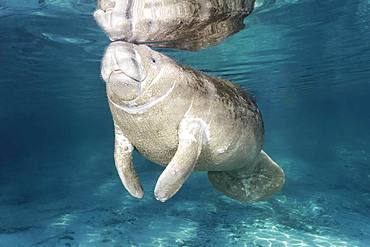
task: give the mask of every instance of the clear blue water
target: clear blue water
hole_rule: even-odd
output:
[[[136,164],[147,195],[141,200],[133,199],[122,187],[113,163],[113,130],[103,82],[99,76],[101,58],[108,41],[94,21],[91,14],[95,7],[94,0],[0,0],[0,246],[272,246],[370,246],[370,0],[259,0],[254,13],[246,19],[247,28],[218,45],[195,53],[171,50],[164,50],[179,62],[233,81],[254,94],[264,116],[266,131],[265,150],[285,169],[287,181],[283,191],[268,201],[251,204],[242,204],[230,199],[215,191],[209,183],[205,173],[194,174],[176,196],[165,204],[155,201],[153,190],[162,168],[135,154]]]

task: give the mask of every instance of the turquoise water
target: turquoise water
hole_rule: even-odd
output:
[[[133,199],[122,187],[113,163],[113,126],[105,93],[105,86],[99,75],[101,58],[109,41],[91,18],[96,2],[88,0],[26,0],[0,0],[0,246],[263,246],[370,246],[370,48],[370,4],[368,0],[337,1],[292,0],[258,1],[254,13],[245,19],[246,28],[219,45],[197,52],[161,50],[181,63],[233,81],[254,95],[264,116],[266,134],[264,149],[285,169],[287,181],[283,191],[268,201],[251,204],[242,204],[230,199],[215,191],[209,183],[205,173],[194,173],[176,196],[164,204],[155,200],[153,193],[155,183],[162,169],[135,153],[135,162],[147,196],[142,200]]]

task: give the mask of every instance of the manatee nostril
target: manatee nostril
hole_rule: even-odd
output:
[[[98,6],[104,11],[108,11],[106,10],[112,9],[114,8],[116,4],[115,1],[111,0],[98,0]]]

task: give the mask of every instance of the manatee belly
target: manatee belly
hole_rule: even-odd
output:
[[[236,124],[229,120],[225,119],[225,122],[210,124],[208,130],[209,140],[203,145],[201,154],[195,169],[202,171],[221,171],[238,169],[253,161],[261,149],[262,143],[260,140],[261,133],[251,126],[247,127]],[[125,118],[121,127],[137,150],[146,158],[155,163],[165,166],[170,162],[176,151],[178,146],[178,129],[181,119],[176,121],[160,118],[160,117],[150,121],[144,116],[131,116]]]
[[[165,166],[170,162],[175,153],[177,149],[178,143],[177,129],[172,126],[154,127],[149,129],[144,127],[137,131],[136,133],[129,137],[131,141],[137,150],[146,158],[160,165]],[[154,122],[153,125],[157,125]]]
[[[121,111],[116,116],[116,122],[118,121],[121,128],[127,137],[138,151],[146,158],[161,165],[167,165],[175,154],[178,144],[178,127],[184,114],[180,108],[177,112],[173,109],[165,111],[168,106],[162,103],[146,111],[139,114],[129,114]]]

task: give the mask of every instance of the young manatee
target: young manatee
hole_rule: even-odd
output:
[[[132,154],[134,147],[149,160],[166,167],[156,183],[155,194],[157,199],[164,202],[175,194],[194,170],[207,171],[209,179],[215,188],[230,197],[241,201],[252,202],[267,198],[280,190],[284,183],[284,172],[262,149],[264,130],[261,114],[254,100],[237,86],[228,81],[211,77],[195,70],[181,66],[168,57],[145,46],[121,42],[113,42],[107,49],[103,59],[101,72],[106,85],[107,94],[115,128],[115,163],[122,182],[131,195],[140,199],[143,195],[143,190],[133,165]]]
[[[134,43],[149,43],[153,46],[169,47],[192,50],[196,50],[210,45],[218,43],[227,37],[240,30],[244,27],[243,20],[246,16],[252,12],[255,0],[99,0],[97,9],[94,13],[94,17],[99,25],[108,35],[111,41],[122,40]]]

